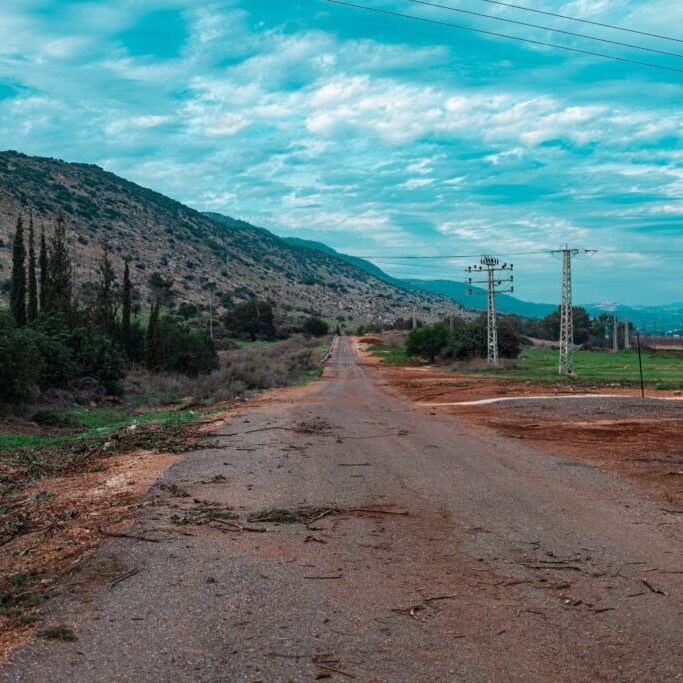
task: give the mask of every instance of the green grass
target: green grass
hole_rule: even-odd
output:
[[[282,340],[257,340],[252,342],[251,340],[242,338],[230,338],[227,340],[233,343],[242,348],[249,348],[249,349],[273,346],[277,344],[282,342]]]
[[[74,434],[59,436],[47,436],[16,434],[0,435],[0,452],[22,448],[37,450],[45,448],[56,448],[81,440],[94,439],[100,437],[104,438],[108,433],[127,427],[134,422],[141,426],[154,422],[158,422],[170,426],[192,421],[198,416],[191,410],[156,410],[136,414],[117,407],[97,407],[95,408],[80,408],[69,411],[64,411],[59,414],[73,419],[83,429]]]
[[[637,351],[625,350],[617,353],[582,351],[575,352],[575,372],[577,380],[612,382],[638,382],[640,377]],[[522,352],[513,369],[506,368],[498,370],[485,368],[480,372],[487,374],[528,379],[571,381],[575,378],[563,378],[558,375],[558,350],[526,349]],[[654,354],[643,353],[643,373],[646,382],[659,384],[658,388],[668,388],[675,389],[683,386],[683,355],[659,352]]]
[[[404,347],[399,347],[383,344],[368,346],[367,350],[373,353],[374,355],[382,358],[381,363],[391,365],[400,365],[409,363],[411,359],[408,355]]]

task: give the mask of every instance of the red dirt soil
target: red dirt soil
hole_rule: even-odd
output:
[[[387,390],[403,397],[433,414],[454,415],[476,428],[486,428],[516,439],[525,439],[546,451],[571,457],[636,481],[646,489],[661,496],[670,505],[683,507],[683,423],[654,416],[638,417],[628,416],[605,419],[598,415],[569,420],[554,416],[552,411],[546,416],[535,415],[531,418],[504,403],[481,405],[432,405],[428,404],[468,402],[492,398],[522,398],[554,395],[593,394],[597,397],[606,394],[640,397],[640,389],[629,387],[594,385],[573,386],[561,383],[545,384],[532,381],[451,372],[431,366],[389,366],[381,364],[381,359],[367,351],[361,340],[355,340],[363,361],[381,375]],[[673,392],[657,391],[657,398],[673,397]]]

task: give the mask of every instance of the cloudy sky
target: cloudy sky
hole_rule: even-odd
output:
[[[348,253],[369,256],[393,275],[460,279],[467,260],[402,261],[398,256],[534,252],[569,244],[603,251],[575,262],[575,298],[584,303],[611,300],[628,305],[683,301],[683,5],[679,0],[518,0],[526,6],[680,39],[666,40],[522,11],[481,0],[432,0],[444,5],[556,29],[521,26],[403,0],[349,0],[377,8],[656,64],[673,70],[657,69],[311,0],[2,0],[0,7],[0,148],[96,164],[193,206],[242,218],[280,234],[319,240]],[[552,301],[559,297],[560,265],[550,254],[516,256],[518,296],[531,300]],[[557,28],[675,54],[665,55],[558,33]]]

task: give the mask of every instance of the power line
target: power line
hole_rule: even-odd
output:
[[[490,20],[508,23],[545,30],[581,38],[644,51],[664,55],[683,58],[683,54],[671,52],[649,47],[574,32],[561,29],[544,26],[522,21],[487,14],[426,1],[427,0],[407,0],[416,4],[484,18]]]
[[[339,0],[324,0],[325,2],[386,15],[399,17],[447,27],[516,41],[590,56],[668,71],[683,73],[683,69],[646,62],[567,46],[485,30],[459,24],[416,16]]]
[[[570,16],[543,10],[502,2],[498,0],[478,0],[484,2],[491,4],[554,17],[576,22],[602,27],[649,37],[676,42],[683,43],[682,39],[651,33],[614,25]]]
[[[416,255],[378,255],[351,255],[355,258],[381,260],[381,261],[394,260],[450,260],[479,258],[480,254],[465,254],[426,256]],[[683,250],[590,250],[601,255],[656,255],[683,254]],[[557,250],[548,249],[540,251],[522,252],[497,253],[491,255],[499,257],[505,257],[535,255],[552,254]]]

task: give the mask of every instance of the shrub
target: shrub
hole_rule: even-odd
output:
[[[30,329],[17,329],[11,316],[6,312],[0,312],[0,399],[8,401],[23,401],[29,399],[32,393],[36,390],[43,365],[43,360]]]
[[[314,316],[306,319],[303,324],[303,330],[308,336],[321,337],[327,335],[329,332],[329,326],[327,322],[318,317]]]
[[[238,304],[225,318],[226,327],[231,333],[239,337],[248,337],[253,341],[259,338],[266,339],[274,339],[276,335],[272,305],[268,302],[260,301],[254,299]]]
[[[192,330],[180,325],[176,320],[168,316],[161,319],[159,334],[160,340],[159,361],[161,369],[183,373],[191,377],[211,372],[218,368],[218,361],[215,349],[211,340],[205,332],[197,330]]]
[[[449,328],[444,324],[440,323],[435,325],[420,327],[412,330],[408,336],[406,344],[406,349],[409,355],[414,356],[421,356],[429,359],[430,363],[433,363],[437,354],[441,352],[447,344],[449,337]]]

